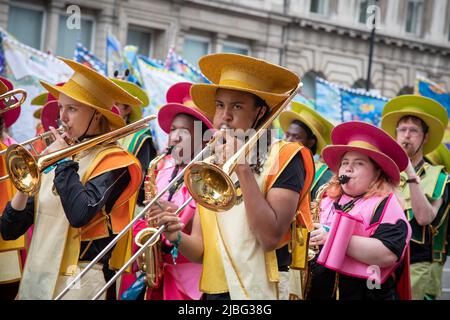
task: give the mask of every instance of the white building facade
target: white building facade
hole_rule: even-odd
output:
[[[40,50],[47,51],[72,58],[76,41],[80,41],[101,59],[105,59],[106,39],[108,33],[114,34],[122,44],[138,45],[141,54],[163,60],[171,47],[194,65],[203,54],[224,51],[252,55],[284,66],[294,71],[304,78],[304,93],[310,96],[314,95],[313,79],[317,74],[329,81],[351,87],[364,87],[366,83],[372,22],[375,16],[376,32],[370,86],[389,98],[401,93],[411,92],[417,75],[426,76],[450,90],[450,0],[216,0],[115,0],[77,1],[51,0],[47,1],[3,0],[0,4],[0,26],[21,41]],[[79,8],[81,20],[78,28],[71,30],[68,26]]]

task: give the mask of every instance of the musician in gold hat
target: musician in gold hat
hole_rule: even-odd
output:
[[[188,259],[203,263],[203,268],[200,287],[205,299],[268,299],[287,298],[280,295],[279,287],[284,286],[288,278],[280,275],[286,272],[291,262],[287,246],[287,241],[283,241],[295,217],[304,188],[309,195],[309,187],[306,182],[314,173],[312,156],[309,150],[299,145],[272,140],[266,135],[245,161],[241,159],[231,177],[235,182],[238,177],[236,205],[217,213],[197,201],[198,214],[195,216],[191,235],[181,232],[183,226],[173,212],[165,212],[157,216],[160,225],[168,223],[167,238],[173,242]],[[246,138],[238,135],[247,130],[260,127],[271,114],[280,107],[298,85],[300,78],[290,71],[262,60],[235,54],[213,54],[201,58],[199,64],[202,72],[213,84],[194,84],[191,89],[191,95],[196,105],[213,118],[214,129],[224,129],[215,135],[225,139],[216,143],[211,147],[215,152],[214,161],[220,164],[236,152],[236,145],[241,145]],[[306,225],[312,226],[309,212],[303,218]],[[196,180],[196,174],[188,175]]]
[[[67,286],[70,278],[86,266],[112,239],[119,232],[129,223],[137,191],[142,179],[141,169],[137,160],[114,143],[102,143],[80,152],[73,157],[61,160],[44,170],[39,190],[37,196],[30,196],[26,193],[18,192],[7,206],[1,220],[1,234],[6,239],[15,239],[25,232],[34,223],[33,235],[18,295],[18,299],[52,299]],[[54,128],[51,128],[56,140],[43,152],[48,153],[57,151],[68,147],[67,139],[75,143],[85,141],[125,125],[124,119],[110,110],[116,101],[127,104],[140,104],[139,100],[116,85],[111,81],[88,67],[68,59],[59,58],[75,71],[72,76],[63,86],[54,86],[41,80],[41,84],[58,100],[60,111],[60,118],[66,130],[61,136]],[[81,280],[79,285],[65,295],[64,299],[90,299],[105,283],[105,270],[120,268],[130,250],[126,245],[128,240],[126,236],[115,247],[112,253],[104,256]]]

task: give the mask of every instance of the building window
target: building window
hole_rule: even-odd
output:
[[[79,42],[85,47],[90,50],[92,50],[92,46],[94,23],[94,18],[81,18],[80,25],[80,29],[69,29],[66,23],[67,19],[67,15],[60,15],[59,19],[58,40],[56,53],[61,56],[72,59],[74,56],[74,52],[76,47],[76,43]]]
[[[210,47],[210,40],[206,38],[187,36],[184,41],[183,50],[183,56],[187,61],[196,66],[198,66],[198,60],[203,56],[209,53]]]
[[[417,34],[420,30],[423,10],[423,1],[419,0],[409,0],[407,4],[407,12],[406,27],[405,29],[407,33]]]
[[[138,47],[138,54],[146,56],[152,56],[151,52],[152,48],[152,40],[153,36],[152,32],[147,29],[142,28],[135,26],[129,26],[127,36],[127,44],[132,45]]]
[[[325,14],[325,4],[326,0],[311,0],[310,7],[310,12],[320,14]]]
[[[42,31],[43,25],[44,11],[42,10],[30,8],[18,7],[11,5],[9,8],[8,24],[7,29],[17,40],[25,44],[40,50],[42,41]]]
[[[249,55],[250,53],[249,46],[243,44],[235,43],[230,43],[226,42],[228,43],[224,43],[222,47],[222,52],[233,53],[244,55]]]
[[[448,37],[448,41],[450,41],[450,26],[449,24]]]

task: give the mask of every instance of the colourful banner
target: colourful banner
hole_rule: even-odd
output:
[[[176,54],[173,48],[170,48],[167,56],[165,64],[165,68],[189,80],[189,82],[198,83],[210,83],[210,81],[194,66],[180,56]]]
[[[327,81],[320,78],[316,78],[316,104],[315,108],[317,112],[318,112],[329,120],[333,125],[337,125],[343,121],[343,117],[341,103],[340,89],[335,85]]]
[[[108,77],[113,77],[115,71],[118,71],[121,75],[123,72],[125,67],[122,52],[122,48],[120,43],[114,35],[108,33],[106,41],[106,69]]]
[[[180,82],[189,82],[189,80],[180,76],[173,72],[166,70],[167,69],[156,68],[145,59],[139,58],[139,66],[141,71],[141,75],[145,86],[145,90],[150,98],[150,103],[148,107],[144,108],[143,113],[144,117],[151,114],[157,114],[161,106],[166,104],[166,91],[174,84]],[[155,142],[157,149],[161,152],[166,148],[167,142],[167,134],[161,130],[156,120],[150,123],[154,137],[156,137]]]
[[[343,121],[361,121],[370,123],[376,126],[380,125],[382,110],[388,99],[383,97],[372,95],[363,90],[344,89],[340,89],[342,110],[343,116]]]
[[[100,73],[104,75],[106,75],[106,65],[88,49],[85,47],[79,42],[77,42],[76,48],[74,54],[74,60],[95,70]]]
[[[446,109],[450,119],[450,93],[446,92],[445,89],[432,81],[423,77],[417,77],[416,80],[415,93],[435,100],[441,104]],[[444,134],[443,143],[446,143],[447,148],[450,148],[450,121]]]
[[[351,121],[355,120],[370,123],[377,126],[380,124],[382,110],[388,99],[379,95],[367,91],[363,89],[352,89],[337,85],[320,78],[316,78],[316,110],[331,122],[336,125],[342,122]]]
[[[73,72],[67,65],[55,57],[25,45],[15,40],[3,33],[2,38],[3,48],[0,52],[4,52],[4,56],[0,57],[5,63],[2,75],[12,82],[15,88],[23,88],[27,93],[27,97],[24,103],[21,107],[21,114],[17,121],[12,126],[10,132],[16,141],[20,142],[34,137],[36,133],[34,129],[38,121],[33,116],[33,112],[40,107],[30,105],[31,100],[37,95],[45,91],[38,80],[43,80],[52,83],[56,83],[65,81],[70,77]]]

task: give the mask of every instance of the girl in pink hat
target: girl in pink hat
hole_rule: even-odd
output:
[[[400,172],[407,168],[408,158],[404,151],[390,136],[380,129],[366,123],[353,121],[341,124],[334,128],[331,135],[332,145],[325,147],[322,153],[323,159],[335,175],[332,179],[320,204],[320,221],[324,228],[315,229],[311,234],[310,245],[322,246],[317,262],[329,270],[337,272],[330,285],[336,287],[335,296],[341,300],[358,299],[383,300],[410,299],[409,275],[404,270],[409,264],[407,257],[409,250],[408,244],[411,237],[411,229],[406,219],[399,201],[395,194],[400,180]],[[310,298],[314,299],[329,298],[320,294],[321,288],[312,287]]]
[[[198,145],[198,141],[203,141],[203,136],[208,129],[212,129],[212,123],[204,114],[199,111],[193,102],[190,93],[191,83],[184,82],[173,85],[168,91],[166,97],[168,103],[161,108],[158,113],[158,122],[162,130],[168,134],[168,154],[159,161],[156,176],[156,192],[166,187],[192,158],[203,148],[203,144]],[[146,288],[136,295],[136,290],[130,289],[121,294],[122,299],[173,300],[197,300],[201,298],[201,293],[199,289],[199,283],[201,272],[201,264],[191,262],[181,254],[175,260],[171,253],[173,245],[163,237],[162,244],[163,256],[163,275],[159,286],[152,289]],[[188,199],[190,195],[181,178],[179,182],[157,201],[161,206],[173,212]],[[192,222],[196,207],[195,202],[191,201],[189,205],[179,214],[179,219],[185,225],[183,232],[190,233]],[[141,220],[134,227],[134,235],[136,236],[138,232],[147,227],[147,221]],[[123,276],[122,281],[122,289],[129,287],[132,280],[135,276]],[[152,209],[152,215],[160,213],[160,209],[155,205]],[[136,287],[137,283],[132,286]]]

